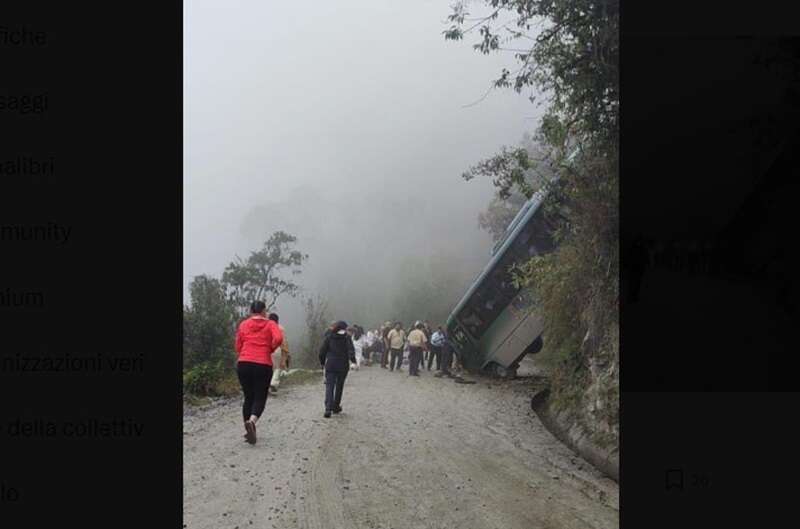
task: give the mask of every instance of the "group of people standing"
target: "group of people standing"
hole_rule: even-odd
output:
[[[428,371],[435,365],[438,376],[450,375],[455,352],[444,329],[440,326],[433,333],[428,322],[416,321],[407,334],[400,322],[386,322],[379,328],[367,332],[359,325],[348,326],[345,321],[334,321],[326,331],[319,353],[319,361],[325,372],[325,419],[342,411],[341,401],[345,381],[350,370],[372,365],[373,359],[379,358],[381,368],[401,372],[404,358],[408,359],[409,376],[418,376],[426,361]],[[255,300],[250,307],[250,316],[239,324],[236,335],[235,347],[238,355],[237,373],[244,396],[242,412],[246,441],[253,445],[256,441],[256,424],[265,408],[269,393],[278,391],[282,371],[289,369],[290,355],[283,328],[276,313],[267,313],[265,302]]]
[[[371,356],[379,356],[381,367],[393,371],[402,371],[402,364],[407,360],[409,372],[409,376],[418,376],[427,361],[427,370],[430,372],[435,363],[436,371],[448,375],[453,366],[454,356],[457,364],[458,360],[454,353],[454,349],[444,329],[440,325],[434,332],[428,322],[416,321],[407,333],[401,322],[392,323],[387,321],[377,330],[368,332],[367,342],[370,344],[367,350]]]
[[[346,335],[350,337],[353,345],[354,358],[350,364],[350,369],[357,370],[362,366],[370,366],[375,362],[380,362],[381,367],[393,371],[402,371],[401,367],[407,359],[410,376],[419,376],[420,369],[424,368],[426,361],[429,372],[435,364],[436,371],[448,374],[452,368],[454,359],[458,365],[458,359],[444,329],[440,325],[434,332],[428,322],[416,321],[407,333],[401,321],[394,323],[387,321],[377,329],[366,331],[359,325],[348,326],[343,322],[332,322],[326,333],[326,337],[332,333],[338,324],[343,324]]]

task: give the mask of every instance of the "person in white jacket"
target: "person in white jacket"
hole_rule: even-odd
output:
[[[364,364],[364,349],[366,342],[366,337],[361,331],[360,327],[356,326],[353,326],[348,329],[348,332],[351,336],[355,352],[356,361],[355,365],[351,366],[353,369],[358,370],[360,366]]]
[[[374,335],[372,330],[368,330],[365,335],[365,344],[364,349],[365,365],[371,365],[372,353],[373,349],[375,340],[374,339]]]

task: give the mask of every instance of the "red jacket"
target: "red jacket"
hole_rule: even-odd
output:
[[[259,315],[255,315],[241,322],[238,328],[236,337],[235,348],[238,354],[238,362],[250,362],[272,366],[272,352],[283,342],[283,334],[275,322]]]

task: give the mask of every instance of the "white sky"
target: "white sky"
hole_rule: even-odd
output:
[[[470,165],[496,152],[502,145],[516,144],[535,123],[536,108],[523,96],[510,91],[496,91],[476,106],[463,107],[481,98],[503,66],[513,65],[513,56],[482,55],[471,48],[475,36],[459,43],[443,40],[450,1],[367,1],[303,2],[187,0],[184,9],[184,287],[196,275],[204,273],[218,277],[236,252],[243,256],[256,247],[276,225],[269,211],[283,211],[296,228],[299,217],[315,224],[315,203],[296,191],[304,188],[348,207],[363,202],[372,206],[346,227],[352,241],[377,239],[376,229],[404,231],[407,219],[402,214],[388,220],[373,197],[400,197],[419,208],[416,226],[435,226],[439,234],[459,232],[466,246],[471,239],[482,255],[489,250],[489,239],[477,229],[477,213],[487,204],[492,192],[490,182],[464,182],[459,175]],[[264,236],[248,235],[245,218],[264,226]],[[315,248],[303,245],[299,245],[313,257]]]

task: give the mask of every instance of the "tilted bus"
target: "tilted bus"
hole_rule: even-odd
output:
[[[514,286],[509,268],[515,264],[522,264],[534,256],[546,254],[554,249],[553,226],[545,217],[542,204],[547,195],[543,188],[533,195],[523,206],[509,225],[501,239],[495,244],[489,261],[448,317],[447,331],[452,343],[462,359],[465,368],[475,371],[484,370],[499,374],[515,373],[519,363],[526,354],[535,354],[543,347],[541,318],[534,310],[536,306],[531,289],[519,289]]]

